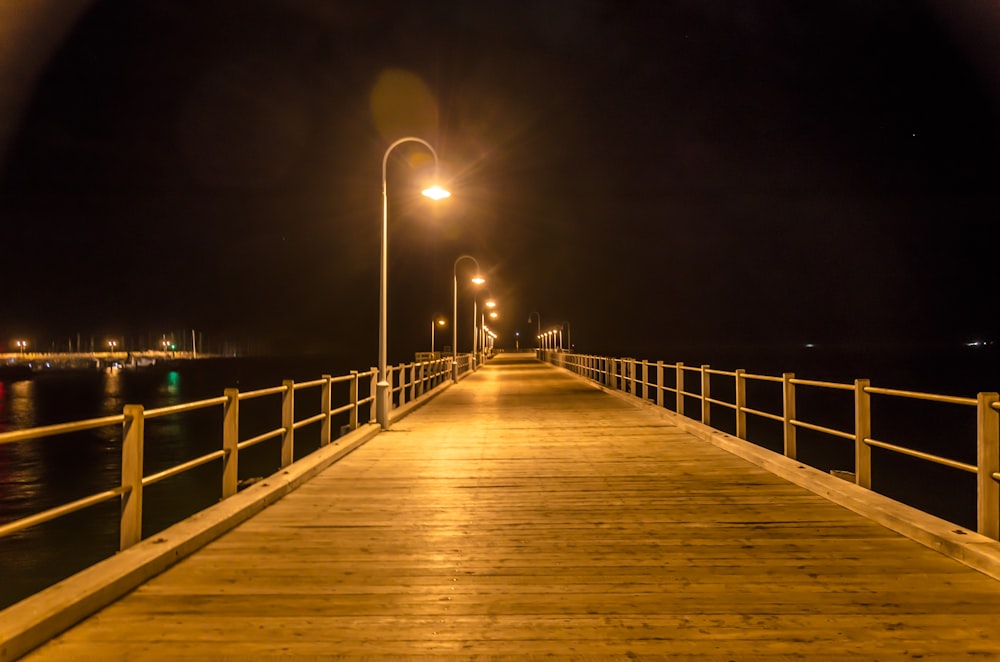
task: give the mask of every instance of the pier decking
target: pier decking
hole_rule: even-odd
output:
[[[797,486],[680,429],[668,419],[524,355],[502,355],[275,504],[29,655],[28,660],[103,659],[241,659],[271,656],[396,658],[666,657],[744,660],[777,657],[840,659],[852,655],[865,659],[1000,657],[1000,582]]]

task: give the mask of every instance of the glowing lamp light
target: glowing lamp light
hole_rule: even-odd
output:
[[[420,192],[425,196],[434,200],[439,200],[447,198],[451,196],[450,192],[444,189],[439,186],[435,185]]]
[[[484,278],[478,275],[471,279],[471,282],[477,285],[481,285],[485,283],[486,282]]]

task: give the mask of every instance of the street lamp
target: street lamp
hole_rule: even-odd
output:
[[[444,327],[447,321],[443,318],[432,318],[431,323],[431,353],[433,354],[435,350],[435,327],[438,326]]]
[[[457,383],[458,379],[457,352],[457,294],[458,288],[457,271],[457,267],[460,261],[467,258],[476,264],[476,274],[470,281],[476,285],[480,285],[486,282],[480,275],[481,268],[478,262],[473,256],[463,254],[455,260],[453,268],[453,341],[452,345],[453,351],[452,374],[453,383]],[[475,342],[475,311],[474,309],[473,318],[474,333],[473,338]],[[475,345],[472,350],[474,357],[475,351]]]
[[[485,355],[486,342],[485,323],[486,309],[490,309],[490,318],[496,318],[495,308],[497,304],[492,298],[483,301],[484,309],[481,314],[479,330],[477,335],[478,339],[478,347]]]
[[[569,321],[565,321],[562,323],[566,328],[566,349],[571,352],[573,351],[573,347],[571,341],[571,326]]]
[[[23,356],[26,350],[27,345],[27,341],[21,340],[17,340],[15,343],[19,350],[22,356]]]
[[[390,386],[388,381],[387,360],[387,261],[388,254],[387,243],[388,208],[387,187],[387,164],[389,156],[393,149],[406,142],[416,142],[427,148],[433,156],[436,169],[438,164],[438,158],[435,150],[427,141],[416,137],[404,137],[390,144],[386,150],[382,162],[382,220],[380,266],[378,378],[376,385],[376,420],[384,431],[389,429],[388,415],[389,411]],[[450,196],[449,192],[438,186],[433,186],[422,191],[425,196],[435,200],[439,200]]]
[[[529,324],[533,315],[536,316],[537,322],[537,329],[536,338],[540,341],[537,345],[538,349],[541,347],[540,342],[541,338],[540,323],[540,313],[536,312],[531,312],[527,321]]]

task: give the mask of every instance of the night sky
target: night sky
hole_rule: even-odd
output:
[[[577,349],[672,359],[671,347],[797,343],[956,343],[999,338],[997,258],[1000,203],[1000,8],[984,0],[844,0],[832,3],[791,0],[440,0],[421,2],[305,0],[80,0],[50,3],[49,15],[23,21],[17,48],[0,49],[6,64],[0,150],[1,352],[17,337],[33,337],[36,347],[84,335],[154,335],[180,328],[272,350],[357,353],[360,365],[375,361],[382,156],[393,139],[414,134],[434,144],[452,198],[435,204],[418,196],[432,162],[418,147],[400,147],[389,158],[389,331],[391,362],[428,348],[432,316],[451,315],[453,260],[466,252],[479,259],[499,308],[500,344],[512,349],[515,330],[534,341],[528,313],[540,312],[543,327],[569,320]],[[471,293],[460,292],[460,351],[470,344]],[[61,37],[30,38],[60,21],[68,25]],[[9,74],[17,62],[39,62],[32,76]],[[6,13],[36,3],[0,0]]]

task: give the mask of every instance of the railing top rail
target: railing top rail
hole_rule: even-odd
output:
[[[978,401],[974,398],[942,395],[911,391],[873,387],[868,386],[864,389],[866,393],[910,398],[945,403],[976,406]]]
[[[288,389],[285,385],[239,393],[239,401],[277,394],[283,393]]]
[[[10,443],[64,434],[123,423],[125,419],[124,414],[118,414],[103,417],[26,429],[0,433],[0,444]]]
[[[748,373],[743,373],[743,379],[762,381],[775,382],[779,383],[783,381],[783,378],[774,376],[754,374]]]
[[[791,383],[796,385],[809,386],[842,390],[847,390],[851,391],[855,390],[855,386],[851,384],[814,380],[791,378]]]
[[[214,398],[146,410],[142,413],[146,419],[187,412],[224,404],[227,402],[228,398],[224,396],[219,396]]]
[[[293,386],[293,390],[297,390],[311,388],[322,385],[327,383],[327,380],[323,378],[309,381],[301,382],[296,382]]]

